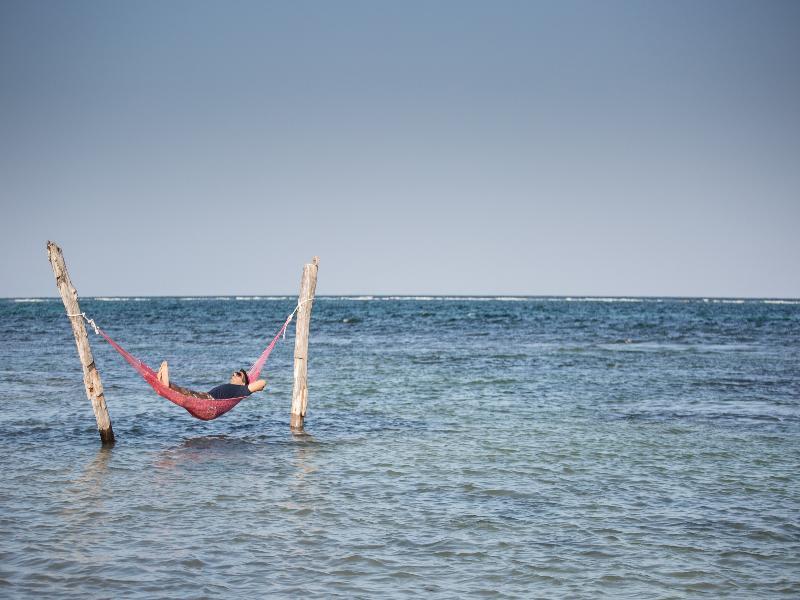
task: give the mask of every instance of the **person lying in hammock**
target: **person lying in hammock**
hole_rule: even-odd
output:
[[[242,369],[233,373],[230,379],[229,383],[220,385],[213,388],[207,392],[197,392],[171,383],[169,379],[169,369],[167,361],[163,361],[160,366],[157,375],[160,382],[174,390],[182,394],[196,398],[213,399],[219,400],[244,397],[264,389],[266,385],[266,381],[262,379],[250,382],[246,370]]]

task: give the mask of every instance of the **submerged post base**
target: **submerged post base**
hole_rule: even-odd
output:
[[[115,443],[115,439],[113,431],[110,425],[107,429],[103,430],[98,430],[100,435],[102,446],[113,446]]]
[[[300,431],[303,430],[304,424],[304,416],[296,414],[291,414],[290,427],[292,430],[296,430]]]

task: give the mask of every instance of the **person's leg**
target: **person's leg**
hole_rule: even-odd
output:
[[[197,392],[177,385],[169,382],[169,369],[167,361],[163,361],[160,366],[157,375],[160,382],[175,391],[186,396],[203,399],[214,399],[211,395],[205,392]]]
[[[169,369],[167,361],[163,361],[160,366],[158,371],[157,376],[160,382],[167,386],[170,386],[169,379]]]
[[[170,389],[171,389],[185,396],[194,398],[203,399],[213,399],[213,396],[212,396],[206,392],[199,392],[183,387],[177,385],[173,383],[169,385]]]
[[[211,395],[205,392],[198,392],[175,384],[170,382],[169,387],[170,389],[179,393],[185,396],[190,397],[202,399],[214,399]]]

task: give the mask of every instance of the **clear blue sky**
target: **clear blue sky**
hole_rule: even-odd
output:
[[[292,2],[3,1],[0,5],[0,186],[2,217],[0,296],[57,295],[44,246],[49,238],[61,244],[80,295],[219,294],[295,294],[303,262],[321,255],[319,293],[768,296],[800,298],[800,1],[678,1]]]

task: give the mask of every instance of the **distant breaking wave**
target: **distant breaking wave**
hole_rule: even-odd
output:
[[[236,296],[234,300],[241,301],[285,301],[293,298],[289,296]]]
[[[605,302],[609,303],[618,302],[626,302],[635,303],[644,302],[645,298],[611,297],[566,297],[562,299],[568,302]]]

